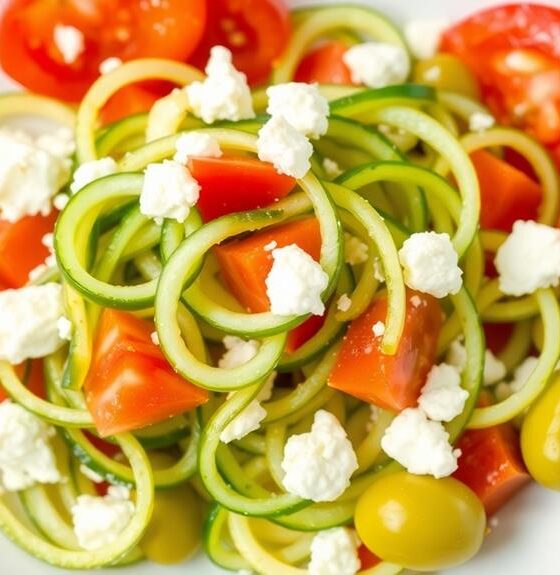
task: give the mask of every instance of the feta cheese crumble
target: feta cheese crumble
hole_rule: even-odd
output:
[[[560,230],[549,226],[532,221],[523,221],[519,220],[514,223],[512,232],[498,250],[495,259],[495,265],[499,275],[499,287],[504,294],[518,296],[532,293],[540,288],[555,287],[559,284],[560,276]]]
[[[492,385],[502,380],[506,375],[506,366],[494,355],[490,349],[486,349],[485,354],[485,359],[483,377],[483,381],[484,385]],[[458,338],[452,342],[446,356],[446,362],[462,372],[466,366],[467,356],[466,349],[461,340]]]
[[[8,399],[0,403],[0,482],[7,491],[19,491],[30,487],[36,483],[56,483],[60,481],[61,477],[57,468],[54,454],[49,444],[50,438],[56,434],[54,428],[48,425],[28,411]]]
[[[389,85],[402,83],[406,80],[410,72],[410,65],[408,55],[404,49],[396,45],[374,42],[367,42],[351,46],[343,56],[343,60],[350,71],[353,83],[366,85],[371,88],[379,88]]]
[[[343,427],[334,415],[324,410],[320,410],[315,413],[313,425],[310,432],[289,437],[284,447],[284,457],[281,465],[285,475],[282,482],[288,492],[316,502],[323,501],[332,501],[338,498],[349,486],[351,476],[358,467],[356,455]]]
[[[210,57],[205,70],[207,77],[203,82],[195,81],[185,88],[191,110],[195,116],[199,117],[206,123],[210,124],[218,120],[228,120],[237,121],[255,117],[250,89],[245,74],[236,70],[232,63],[232,54],[228,49],[222,46],[215,46],[211,49]]]
[[[433,57],[437,52],[440,42],[442,34],[449,24],[448,20],[442,19],[433,19],[431,20],[416,20],[408,22],[404,27],[404,35],[413,56],[418,59],[428,59]]]
[[[359,543],[356,533],[345,527],[336,527],[327,530],[321,531],[313,538],[311,545],[311,556],[308,571],[309,575],[355,575],[359,570],[361,565],[357,550]]]
[[[82,32],[73,26],[58,24],[54,27],[53,36],[54,44],[62,56],[63,60],[65,64],[72,64],[76,62],[78,58],[82,55],[85,49],[85,38]]]
[[[372,331],[375,337],[380,337],[385,333],[385,324],[381,321],[377,321],[372,327]]]
[[[310,160],[313,153],[313,147],[307,137],[300,133],[282,117],[272,117],[258,132],[257,148],[259,160],[273,164],[278,173],[288,175],[299,179],[304,177],[311,167]]]
[[[300,133],[311,138],[316,139],[325,134],[328,128],[329,105],[327,100],[320,93],[316,84],[291,82],[272,86],[267,89],[268,103],[267,112],[273,117],[281,117]]]
[[[191,157],[205,157],[218,158],[222,156],[222,152],[218,140],[210,134],[194,131],[180,135],[176,143],[176,152],[173,159],[177,162],[185,165]]]
[[[529,356],[516,368],[513,374],[513,378],[511,382],[501,382],[496,386],[495,391],[497,399],[501,401],[513,394],[522,389],[534,370],[538,362],[538,358],[533,356]]]
[[[337,309],[342,312],[346,312],[347,311],[351,308],[352,302],[350,298],[347,294],[342,294],[337,301]]]
[[[454,366],[444,363],[438,365],[434,365],[428,374],[427,381],[422,390],[418,402],[420,409],[432,420],[449,422],[462,412],[466,401],[469,395],[467,391],[461,388],[461,380],[459,372]]]
[[[56,283],[47,283],[39,286],[29,286],[18,289],[9,289],[0,292],[0,359],[5,360],[12,364],[18,364],[27,359],[43,357],[52,353],[58,349],[63,342],[59,336],[58,321],[64,313],[61,286]]]
[[[343,171],[337,162],[329,158],[324,158],[322,162],[322,166],[325,173],[328,179],[333,180],[343,173]]]
[[[292,244],[281,248],[277,248],[272,251],[273,265],[265,281],[270,305],[270,311],[274,314],[283,316],[311,314],[320,316],[324,314],[325,306],[321,299],[321,295],[328,285],[329,280],[328,275],[316,261],[296,244]]]
[[[81,463],[80,468],[80,472],[87,478],[94,483],[99,484],[104,482],[104,478],[100,475],[87,466]]]
[[[470,115],[469,120],[469,130],[472,132],[483,132],[491,128],[495,125],[495,120],[493,116],[487,113],[483,112],[475,112]]]
[[[381,442],[384,452],[401,464],[411,473],[421,475],[432,475],[437,478],[449,476],[457,469],[457,460],[460,455],[461,451],[452,447],[449,442],[449,435],[441,423],[429,420],[421,409],[409,408],[399,413],[386,430]]]
[[[78,496],[76,502],[71,510],[74,529],[80,547],[89,551],[101,549],[105,546],[113,543],[128,525],[135,511],[134,503],[123,497],[125,493],[121,490],[109,487],[108,494],[102,497],[83,495]]]
[[[140,199],[140,212],[145,215],[154,219],[160,225],[164,218],[173,219],[180,223],[184,222],[190,212],[190,208],[196,204],[199,198],[200,186],[192,176],[187,167],[174,161],[166,160],[162,163],[149,164],[146,169]]]
[[[441,299],[449,294],[456,294],[462,286],[462,271],[458,265],[458,256],[452,245],[449,235],[445,233],[432,232],[413,233],[405,242],[399,252],[399,259],[404,271],[404,279],[407,286],[417,291],[430,294]]]
[[[99,71],[101,75],[106,75],[112,72],[122,66],[123,62],[120,58],[116,57],[109,57],[102,61],[99,66]]]
[[[64,316],[60,316],[57,321],[57,327],[58,335],[61,340],[65,340],[67,341],[71,340],[72,336],[72,324],[70,320]]]
[[[344,233],[344,252],[345,262],[353,266],[361,264],[366,262],[368,258],[368,246],[357,237],[346,232]]]
[[[150,338],[151,340],[154,345],[160,345],[159,337],[157,331],[153,331],[152,333],[151,331]]]
[[[65,193],[59,193],[54,196],[53,201],[53,205],[57,210],[62,211],[66,206],[67,205],[69,200],[69,196]]]
[[[274,240],[272,240],[272,241],[268,243],[263,247],[264,251],[268,251],[267,252],[274,250],[277,246],[278,245],[276,241]]]
[[[74,194],[90,183],[105,176],[111,175],[117,172],[118,168],[116,161],[111,157],[105,157],[99,159],[86,162],[80,165],[73,174],[73,180],[70,185],[70,191]]]
[[[223,341],[226,351],[218,361],[218,367],[225,369],[231,369],[242,365],[250,361],[257,355],[260,345],[258,341],[254,340],[245,340],[235,336],[225,336]]]

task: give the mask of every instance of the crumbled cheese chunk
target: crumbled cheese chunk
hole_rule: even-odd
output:
[[[415,294],[416,295],[411,296],[410,301],[413,307],[418,308],[423,302],[422,298]]]
[[[416,59],[425,59],[432,58],[437,52],[442,34],[449,24],[448,20],[442,19],[433,19],[431,20],[416,20],[408,22],[404,28],[404,34],[411,52]]]
[[[58,139],[55,134],[50,137],[52,151],[44,147],[48,144],[47,139],[40,137],[35,140],[24,132],[5,129],[0,129],[0,210],[2,218],[13,222],[23,217],[37,214],[48,215],[51,210],[51,204],[52,198],[67,180],[69,168],[69,160],[67,156],[61,157],[60,153],[62,144],[52,145]]]
[[[560,278],[560,230],[549,226],[532,221],[523,221],[519,220],[514,223],[512,232],[498,250],[495,259],[495,265],[499,275],[499,287],[504,294],[518,296],[532,293],[538,289],[558,285]]]
[[[61,285],[54,283],[48,283],[38,286],[29,286],[18,289],[9,289],[0,292],[0,359],[5,360],[13,364],[18,364],[26,359],[43,357],[57,350],[62,344],[58,330],[58,319],[64,314]]]
[[[162,223],[164,218],[174,219],[180,223],[184,222],[190,212],[190,208],[196,204],[199,198],[200,186],[189,171],[187,167],[173,161],[166,160],[162,163],[149,164],[145,171],[144,181],[140,197],[140,213],[153,218],[158,223]]]
[[[176,152],[173,159],[182,164],[186,164],[191,157],[207,157],[218,158],[222,156],[222,152],[218,140],[210,134],[194,131],[180,135],[176,143]]]
[[[487,113],[478,111],[471,114],[469,118],[469,130],[473,132],[483,132],[493,127],[495,123],[495,120],[493,116]]]
[[[54,196],[53,201],[53,205],[57,210],[61,211],[65,208],[68,203],[69,199],[68,195],[64,193],[59,193]]]
[[[57,321],[57,325],[58,335],[61,340],[67,340],[65,341],[71,340],[72,336],[72,324],[70,320],[64,316],[60,316]]]
[[[62,478],[57,468],[54,454],[49,444],[49,439],[55,435],[55,429],[48,425],[28,411],[8,399],[0,403],[0,477],[2,486],[9,491],[18,491],[30,487],[36,483],[58,483]]]
[[[343,173],[343,171],[337,162],[329,158],[324,158],[322,164],[323,169],[328,179],[332,180],[336,179],[339,175]]]
[[[100,475],[87,466],[81,463],[80,468],[80,472],[87,478],[94,483],[99,484],[104,482],[104,478]]]
[[[371,88],[379,88],[389,85],[402,83],[406,80],[410,72],[410,65],[408,55],[404,49],[396,45],[374,42],[367,42],[352,46],[344,54],[343,61],[350,70],[352,81],[357,84],[363,84]]]
[[[458,265],[458,256],[451,242],[449,234],[432,232],[413,233],[405,242],[399,252],[399,259],[404,271],[404,279],[407,286],[415,290],[441,298],[451,294],[455,294],[460,290],[462,283],[462,271]]]
[[[105,157],[97,160],[89,161],[82,164],[77,168],[73,175],[73,180],[69,187],[73,195],[90,183],[103,177],[116,173],[118,168],[116,161],[110,157]]]
[[[281,117],[300,133],[311,138],[316,139],[325,134],[328,128],[329,105],[327,100],[320,93],[316,84],[290,82],[290,83],[274,85],[267,89],[268,103],[267,112],[273,117]]]
[[[313,147],[307,137],[300,133],[281,117],[273,117],[259,130],[257,144],[258,156],[260,160],[272,163],[276,169],[278,173],[287,175],[297,178],[303,178],[311,168],[310,159],[313,153]]]
[[[82,55],[85,49],[85,38],[82,32],[73,26],[58,24],[54,27],[53,36],[54,44],[62,56],[65,64],[72,64],[76,62],[78,58]]]
[[[205,70],[208,77],[203,82],[196,81],[185,87],[191,111],[205,122],[210,124],[218,120],[228,120],[237,121],[255,117],[250,89],[245,74],[236,70],[232,63],[232,54],[227,48],[220,46],[215,46],[211,49],[210,58]]]
[[[159,337],[157,331],[153,331],[152,333],[151,331],[150,338],[151,340],[154,345],[160,345]]]
[[[433,366],[428,375],[426,383],[422,389],[418,404],[421,410],[432,420],[449,422],[462,412],[466,401],[468,397],[468,392],[461,388],[461,380],[459,371],[454,367],[445,363]]]
[[[538,357],[529,356],[516,368],[513,374],[513,379],[511,383],[511,388],[513,392],[519,391],[526,383],[529,378],[533,372],[535,368],[538,363]]]
[[[101,75],[105,75],[110,73],[122,66],[123,62],[120,58],[116,57],[108,57],[100,63],[99,67],[99,71]]]
[[[490,349],[485,350],[485,360],[483,378],[484,385],[492,385],[498,382],[504,378],[506,374],[506,366],[494,355]],[[446,362],[462,372],[466,366],[467,356],[466,349],[461,339],[457,338],[451,344],[447,353]]]
[[[120,493],[113,491],[110,487],[108,495],[101,497],[86,495],[79,495],[71,510],[74,529],[79,545],[84,549],[91,551],[101,549],[105,546],[113,543],[128,525],[134,513],[135,507],[131,501],[122,498]]]
[[[381,261],[379,257],[375,257],[374,259],[373,266],[374,268],[373,273],[374,277],[377,281],[381,283],[385,282],[385,276]]]
[[[429,420],[421,409],[408,408],[397,415],[385,432],[381,442],[383,450],[391,457],[401,464],[411,473],[421,475],[427,474],[439,478],[451,475],[457,468],[457,460],[461,453],[458,449],[453,449],[449,442],[449,435],[441,423]]]
[[[245,340],[235,336],[226,336],[223,340],[226,351],[222,356],[218,362],[218,367],[225,369],[231,369],[242,365],[250,361],[257,355],[260,345],[258,341],[254,340]]]
[[[323,315],[325,308],[321,295],[326,288],[329,280],[328,275],[316,261],[296,244],[292,244],[281,248],[277,248],[272,251],[273,265],[265,281],[270,305],[270,309],[273,314],[285,316],[294,315],[303,315],[309,313],[316,315]]]
[[[347,294],[342,294],[337,301],[337,309],[342,312],[346,312],[347,311],[351,308],[352,304],[352,302],[350,298]]]
[[[359,570],[361,565],[357,550],[359,542],[355,533],[349,529],[344,527],[336,527],[324,531],[320,531],[314,538],[311,544],[311,556],[308,569],[309,575],[355,575]]]
[[[220,435],[220,441],[227,444],[232,441],[240,439],[259,428],[262,421],[266,416],[266,411],[261,405],[259,401],[255,399],[250,402],[222,431]]]
[[[325,410],[320,410],[315,413],[313,425],[310,432],[292,436],[287,440],[284,450],[284,457],[281,465],[284,472],[283,485],[288,492],[313,501],[332,501],[338,498],[349,486],[351,476],[358,467],[356,455],[343,427],[335,416]]]
[[[70,157],[75,151],[75,143],[73,131],[66,127],[62,127],[55,130],[42,133],[37,136],[35,142],[38,147],[47,152],[61,162],[65,172],[63,179],[65,183],[68,178],[71,165]]]
[[[277,246],[278,245],[276,241],[274,240],[268,243],[263,247],[264,251],[268,251],[267,252],[274,250]]]
[[[372,326],[372,330],[373,334],[377,337],[382,337],[385,332],[385,325],[382,321],[378,321]]]
[[[361,264],[366,262],[368,258],[368,246],[358,238],[346,232],[344,235],[344,242],[345,262],[353,266]]]

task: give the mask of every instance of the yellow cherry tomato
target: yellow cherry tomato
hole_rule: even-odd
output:
[[[474,493],[466,486],[453,478],[436,479],[430,476],[416,476],[403,471],[381,477],[365,491],[358,501],[355,516],[355,526],[360,539],[372,552],[382,559],[416,571],[436,571],[454,566],[466,561],[476,554],[482,544],[486,523],[484,508]]]
[[[560,490],[560,376],[556,375],[550,385],[531,407],[523,422],[521,434],[521,446],[523,458],[530,473],[537,482],[551,489]]]

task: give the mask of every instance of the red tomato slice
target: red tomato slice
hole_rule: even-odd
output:
[[[513,332],[514,324],[504,323],[485,323],[483,326],[485,335],[486,345],[494,354],[498,354],[505,348]]]
[[[184,60],[189,57],[197,45],[203,33],[206,17],[206,0],[167,0],[163,1],[113,0],[12,0],[4,14],[0,26],[0,64],[6,73],[32,91],[52,96],[69,101],[79,101],[90,85],[99,75],[99,66],[102,61],[112,56],[127,60],[148,56]],[[84,36],[84,50],[73,63],[65,63],[63,57],[54,40],[54,31],[57,25],[71,26],[78,29]]]
[[[325,316],[320,316],[312,315],[300,325],[290,331],[287,338],[285,350],[288,353],[292,353],[304,344],[320,330],[324,323],[326,318]]]
[[[105,105],[101,112],[101,118],[103,126],[109,124],[128,116],[149,111],[157,99],[161,98],[166,92],[157,92],[141,86],[142,85],[128,85],[116,92]]]
[[[151,340],[150,335],[154,328],[152,324],[139,319],[128,313],[106,309],[102,315],[95,341],[92,365],[84,386],[86,401],[95,423],[97,430],[102,437],[144,427],[189,410],[207,401],[208,395],[206,391],[187,382],[174,372],[161,351]]]
[[[282,53],[288,42],[291,30],[290,14],[285,2],[281,0],[212,0],[211,8],[208,12],[208,22],[203,38],[191,60],[199,69],[204,69],[208,59],[210,50],[214,45],[223,45],[232,51],[234,65],[246,74],[250,84],[256,84],[266,81],[273,67],[274,63]]]
[[[551,7],[534,4],[518,4],[491,8],[475,14],[447,30],[442,39],[440,50],[455,54],[474,72],[481,84],[485,101],[501,123],[515,125],[527,130],[543,143],[552,144],[560,141],[560,10]]]
[[[386,320],[387,310],[387,298],[383,297],[373,302],[369,309],[351,323],[345,337],[335,365],[329,377],[328,386],[393,411],[401,411],[406,408],[416,406],[421,389],[426,381],[427,374],[435,362],[438,337],[442,322],[441,309],[436,299],[428,295],[413,292],[409,290],[407,294],[407,309],[404,330],[396,355],[384,355],[379,348],[380,338],[374,335],[372,329],[377,322]],[[414,298],[415,306],[410,300],[415,295],[419,299]]]
[[[352,85],[351,74],[343,60],[343,56],[349,47],[344,42],[338,41],[329,41],[316,48],[303,58],[298,67],[295,74],[295,80],[299,82],[305,82],[309,83],[316,82],[323,84],[331,84]]]
[[[361,544],[358,548],[358,556],[360,560],[360,571],[363,571],[379,564],[382,561],[368,549],[365,545]]]
[[[221,158],[192,158],[189,162],[189,169],[202,188],[197,206],[206,222],[226,214],[265,207],[286,196],[295,187],[295,180],[289,176],[278,174],[272,165],[253,158],[237,157],[225,157]]]

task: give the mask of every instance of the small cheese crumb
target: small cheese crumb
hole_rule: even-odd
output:
[[[116,161],[110,157],[105,157],[97,160],[89,161],[82,164],[77,168],[73,175],[73,180],[70,186],[71,193],[74,194],[90,183],[105,176],[111,175],[117,172],[118,168]]]
[[[470,115],[469,120],[469,130],[472,132],[483,132],[491,128],[495,125],[495,120],[493,116],[487,113],[481,112],[475,112]]]
[[[446,19],[434,19],[432,20],[416,20],[408,22],[404,28],[404,34],[410,49],[414,57],[418,59],[428,59],[433,57],[437,52],[443,32],[448,27],[449,23]]]
[[[418,404],[421,410],[432,420],[449,422],[462,412],[466,401],[469,395],[467,391],[461,388],[461,381],[459,371],[454,367],[445,363],[442,363],[438,365],[434,365],[428,374],[427,381],[422,389]]]
[[[70,320],[65,316],[61,316],[57,321],[57,325],[58,335],[61,340],[65,340],[69,341],[72,337],[72,324]]]
[[[260,345],[258,341],[254,340],[245,340],[235,336],[225,336],[223,341],[226,351],[222,356],[218,362],[218,367],[225,369],[231,369],[243,365],[252,359],[257,355]]]
[[[308,571],[309,575],[355,575],[359,570],[361,565],[357,550],[359,541],[355,533],[349,529],[344,527],[336,527],[327,530],[321,531],[315,536],[311,544],[311,556]]]
[[[504,378],[506,374],[506,367],[488,348],[485,352],[485,360],[483,378],[484,385],[492,385],[498,382]],[[462,342],[462,338],[456,338],[451,344],[447,353],[446,362],[462,372],[466,366],[467,358],[467,354],[466,349]]]
[[[454,249],[448,234],[432,232],[413,233],[405,242],[399,252],[399,259],[404,271],[404,278],[407,286],[417,291],[430,294],[438,298],[442,298],[450,294],[456,294],[462,287],[462,271],[458,265],[458,256]]]
[[[53,205],[57,210],[61,211],[65,208],[68,203],[69,199],[68,195],[64,193],[59,193],[54,196],[53,201]]]
[[[385,325],[382,321],[378,321],[372,326],[372,330],[373,334],[377,337],[382,337],[385,332]]]
[[[87,466],[81,463],[80,468],[80,472],[91,481],[94,483],[99,484],[104,482],[104,478],[100,475]]]
[[[527,382],[538,363],[538,358],[533,356],[529,356],[516,368],[513,374],[513,378],[511,382],[500,382],[495,388],[495,393],[498,400],[502,401],[506,399],[514,393],[521,390]]]
[[[323,159],[322,166],[324,171],[326,175],[329,180],[333,180],[343,173],[343,171],[337,162],[327,157]]]
[[[386,280],[383,267],[381,261],[379,257],[375,257],[374,259],[373,266],[374,268],[373,273],[374,277],[378,282],[382,283]]]
[[[201,132],[193,131],[181,135],[178,139],[175,146],[176,152],[173,159],[177,162],[183,164],[187,164],[188,160],[193,157],[205,157],[218,158],[222,156],[222,151],[218,141],[213,135]]]
[[[342,294],[337,301],[337,309],[342,312],[346,312],[347,311],[351,308],[352,304],[352,300],[350,298],[347,294]]]
[[[153,331],[152,333],[151,331],[150,338],[151,340],[154,345],[160,345],[159,337],[157,331]]]
[[[368,246],[358,238],[346,232],[344,235],[345,262],[353,266],[361,264],[366,262],[368,258]]]
[[[325,308],[321,295],[328,285],[329,279],[328,275],[316,261],[296,244],[292,244],[281,248],[277,248],[272,251],[273,265],[265,281],[270,305],[270,309],[273,314],[284,316],[311,314],[320,316],[324,314]]]
[[[555,287],[559,284],[560,276],[560,230],[549,226],[532,221],[523,221],[519,220],[514,223],[512,232],[498,250],[495,259],[496,268],[499,274],[499,287],[504,294],[516,296],[530,294],[540,288]]]
[[[417,308],[421,305],[422,305],[423,300],[417,295],[413,295],[410,299],[410,301],[413,307]]]
[[[63,60],[65,64],[74,64],[85,51],[85,38],[82,32],[73,26],[58,24],[54,27],[53,36],[54,44],[62,56]]]
[[[112,72],[122,66],[123,62],[120,58],[116,57],[109,57],[102,61],[99,66],[99,71],[101,75],[106,75]]]
[[[274,250],[277,246],[277,242],[273,240],[274,241],[272,241],[268,243],[263,247],[264,251],[270,251]]]

